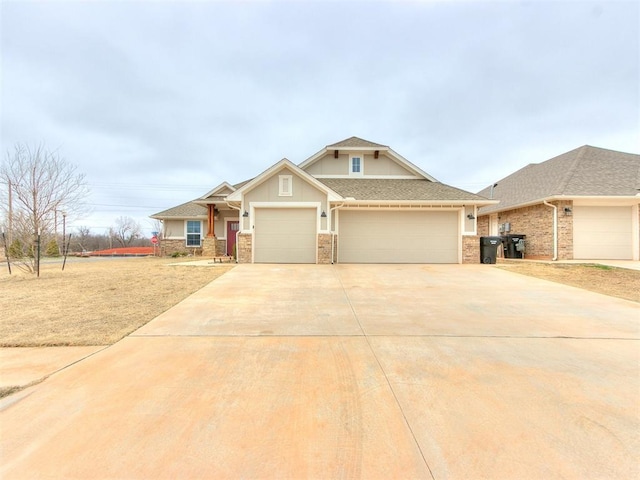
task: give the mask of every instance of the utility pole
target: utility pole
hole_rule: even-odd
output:
[[[67,253],[66,251],[67,247],[66,246],[66,215],[67,215],[66,211],[62,211],[63,221],[63,231],[62,236],[63,246],[62,251],[63,249],[63,255],[65,255],[65,257]]]
[[[12,240],[13,228],[13,221],[12,198],[12,184],[10,179],[8,182],[8,237],[8,241],[9,245],[12,245],[13,239]]]

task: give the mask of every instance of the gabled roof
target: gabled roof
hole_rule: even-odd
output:
[[[481,213],[487,213],[536,202],[558,196],[571,197],[590,196],[616,197],[633,196],[640,194],[640,155],[620,152],[586,145],[541,163],[529,165],[498,181],[493,190],[493,198],[500,200],[500,204],[483,208]],[[491,198],[491,185],[478,193],[483,196]]]
[[[178,219],[182,218],[205,217],[207,216],[207,209],[206,207],[195,203],[191,201],[154,214],[150,216],[151,218],[160,219],[172,217]]]
[[[260,184],[282,169],[287,168],[291,170],[303,179],[328,195],[329,201],[340,200],[340,195],[333,191],[328,187],[304,171],[284,157],[283,159],[256,177],[246,183],[228,196],[226,200],[230,202],[238,202],[242,200],[242,195]]]
[[[225,181],[220,184],[204,195],[198,200],[206,200],[212,197],[224,197],[229,193],[220,193],[226,190],[236,191],[236,188]]]
[[[469,192],[437,182],[433,182],[423,179],[365,179],[321,178],[320,181],[346,198],[352,197],[355,201],[414,201],[457,202],[466,201],[473,204],[483,204],[492,203],[485,198]]]
[[[358,137],[353,136],[351,137],[331,145],[327,145],[327,149],[354,148],[360,148],[383,149],[388,149],[388,146],[382,145],[362,139]]]
[[[431,181],[437,182],[436,179],[409,161],[387,146],[375,143],[355,137],[354,136],[334,144],[328,145],[298,165],[301,169],[305,169],[330,152],[336,150],[367,151],[373,151],[377,150],[385,152],[387,156],[414,173],[416,176],[424,178]]]

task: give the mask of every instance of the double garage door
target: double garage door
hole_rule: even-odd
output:
[[[627,206],[616,207],[582,206],[574,206],[573,211],[573,231],[574,259],[633,259],[632,244],[632,208]]]
[[[459,263],[459,228],[458,211],[381,211],[339,210],[338,261],[342,263]]]
[[[338,220],[338,262],[343,263],[459,263],[459,221],[457,211],[382,211],[340,210]],[[254,250],[254,263],[316,263],[317,241],[317,210],[313,208],[260,208],[255,211]]]

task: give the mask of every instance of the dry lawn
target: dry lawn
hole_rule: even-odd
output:
[[[513,272],[573,286],[587,290],[636,302],[640,302],[640,271],[593,264],[568,264],[523,262],[511,263],[507,261],[498,265],[498,267]]]
[[[63,273],[60,264],[42,265],[40,278],[14,270],[13,275],[9,275],[5,265],[0,265],[0,347],[105,345],[112,344],[151,320],[177,303],[232,268],[233,264],[218,264],[210,266],[173,266],[175,259],[150,258],[111,259],[79,259],[67,264]]]

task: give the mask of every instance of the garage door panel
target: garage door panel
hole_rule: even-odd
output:
[[[338,253],[340,262],[347,263],[458,263],[458,214],[454,211],[433,212],[399,211],[356,211],[342,210],[339,215]]]
[[[316,219],[316,209],[300,208],[275,208],[271,209],[265,208],[255,209],[254,254],[254,262],[259,263],[316,263],[317,224]]]
[[[631,207],[598,207],[577,206],[573,207],[573,233],[574,259],[632,259],[632,226]]]

